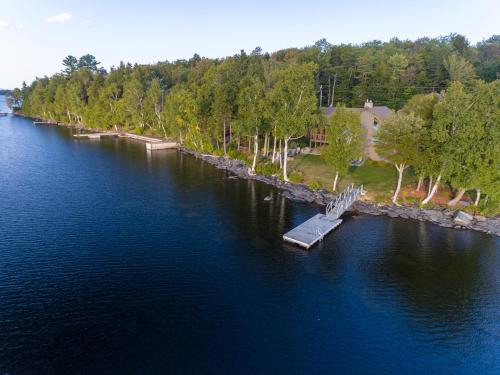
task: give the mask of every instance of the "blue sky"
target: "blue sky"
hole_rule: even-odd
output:
[[[195,53],[209,57],[219,57],[236,54],[241,48],[250,51],[259,44],[265,52],[293,46],[300,47],[313,44],[317,40],[324,37],[332,43],[359,43],[375,39],[386,41],[395,35],[401,39],[445,35],[454,32],[463,34],[474,43],[495,34],[500,34],[500,0],[410,1],[323,0],[307,1],[256,0],[243,2],[214,0],[210,1],[94,0],[52,1],[36,0],[0,0],[0,88],[11,88],[20,85],[23,80],[30,82],[37,76],[50,75],[61,69],[61,60],[69,54],[77,56],[87,53],[93,53],[106,69],[122,61],[145,63],[191,57]]]

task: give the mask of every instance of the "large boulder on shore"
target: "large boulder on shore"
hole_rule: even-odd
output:
[[[465,226],[469,226],[472,223],[473,217],[469,214],[462,211],[457,211],[454,217],[454,222],[459,225]]]

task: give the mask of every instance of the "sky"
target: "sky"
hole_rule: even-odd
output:
[[[208,57],[223,57],[236,54],[242,49],[249,52],[259,45],[264,51],[272,52],[282,48],[307,46],[325,37],[331,44],[358,43],[374,40],[387,41],[393,37],[404,39],[414,39],[425,36],[433,37],[444,36],[453,32],[464,34],[473,44],[500,32],[500,0],[421,0],[417,1],[371,0],[332,0],[294,1],[252,0],[243,2],[220,0],[203,1],[103,0],[22,0],[0,0],[0,88],[19,87],[23,81],[30,82],[38,76],[51,75],[61,70],[61,60],[68,55],[80,56],[87,53],[94,54],[106,69],[121,62],[142,63],[191,58],[195,53]]]

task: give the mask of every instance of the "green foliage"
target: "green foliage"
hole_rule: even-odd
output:
[[[369,159],[365,161],[362,167],[369,168],[373,168],[371,167],[378,168],[386,168],[386,170],[388,166],[387,162],[384,161],[374,160]],[[350,166],[350,170],[356,170],[361,167],[352,166],[351,168]]]
[[[231,149],[227,153],[230,158],[235,159],[242,160],[246,162],[248,161],[248,155],[242,152],[237,150]]]
[[[321,154],[326,163],[332,167],[334,171],[344,175],[347,171],[351,161],[359,159],[363,157],[363,129],[360,122],[360,117],[358,113],[349,111],[343,106],[337,106],[335,112],[330,116],[329,120],[330,124],[326,129],[326,135],[328,143],[323,149]]]
[[[284,180],[288,181],[287,166],[287,158],[288,144],[290,140],[304,136],[309,128],[317,122],[318,116],[317,100],[315,95],[314,82],[314,76],[317,69],[316,65],[312,63],[302,64],[291,63],[287,68],[276,71],[273,78],[274,83],[268,95],[268,107],[272,115],[273,128],[275,129],[275,134],[284,140],[283,173]]]
[[[440,160],[440,171],[452,185],[458,188],[472,188],[480,186],[496,200],[498,196],[498,183],[500,179],[500,149],[499,145],[500,135],[500,85],[498,81],[487,84],[483,82],[475,82],[469,90],[462,83],[456,82],[452,84],[445,94],[444,99],[435,106],[434,115],[434,121],[430,130],[430,136],[433,143],[431,147],[434,160]]]
[[[293,63],[286,68],[275,72],[273,79],[274,83],[272,88],[269,93],[269,106],[273,115],[272,121],[277,125],[278,134],[287,142],[292,138],[305,135],[308,127],[315,124],[317,120],[317,101],[314,86],[314,77],[317,67],[311,63],[300,65]]]
[[[261,164],[257,166],[256,171],[259,174],[267,176],[277,175],[279,172],[279,167],[275,164],[269,163],[265,163],[267,164]],[[292,176],[289,177],[292,178]]]
[[[494,201],[490,199],[485,203],[484,198],[481,203],[480,203],[478,207],[475,207],[476,211],[476,215],[478,213],[482,215],[489,216],[493,216],[500,215],[500,205],[498,201]]]
[[[100,64],[93,55],[89,54],[88,54],[81,56],[78,61],[78,66],[77,64],[78,69],[85,69],[89,70],[93,72],[97,72],[99,68],[98,67],[99,63]]]
[[[144,134],[144,128],[140,127],[137,127],[133,129],[133,133],[140,135]]]
[[[420,117],[416,116],[413,112],[407,113],[401,111],[391,115],[382,123],[380,128],[377,133],[376,144],[377,152],[386,160],[390,161],[391,163],[405,166],[419,158],[420,147],[422,143],[423,121]]]
[[[460,82],[466,84],[471,82],[477,77],[475,70],[473,66],[468,60],[456,53],[452,53],[449,57],[445,59],[444,64],[445,67],[448,72],[450,78],[450,82]]]
[[[439,102],[439,96],[433,92],[429,94],[425,94],[416,95],[410,99],[402,109],[403,112],[408,114],[413,113],[424,121],[425,125],[429,126],[432,122],[433,118],[433,113],[435,105]]]
[[[69,77],[70,76],[78,69],[78,59],[71,55],[69,55],[63,60],[62,65],[64,66],[63,73],[64,74]]]
[[[492,37],[477,44],[476,49],[473,51],[479,56],[475,62],[476,69],[481,79],[482,79],[488,82],[500,79],[500,35],[494,35]]]
[[[423,205],[421,205],[422,208],[427,209],[433,209],[435,208],[435,204],[431,201],[430,200],[427,204]]]
[[[37,78],[33,83],[14,90],[8,100],[12,108],[20,107],[25,115],[100,129],[122,129],[171,138],[189,148],[202,152],[220,153],[237,144],[256,156],[255,162],[263,162],[252,149],[262,149],[264,137],[281,144],[283,155],[291,144],[306,145],[302,137],[314,126],[326,120],[317,107],[342,103],[349,107],[360,107],[368,97],[377,104],[404,110],[381,125],[379,149],[386,159],[405,166],[411,165],[419,176],[442,176],[441,181],[456,188],[479,189],[494,202],[500,201],[500,125],[500,83],[497,79],[500,65],[500,36],[494,36],[472,47],[462,35],[454,34],[441,38],[424,38],[414,41],[393,39],[386,43],[375,41],[358,45],[332,45],[324,39],[306,48],[290,48],[265,55],[258,48],[249,56],[245,52],[222,59],[209,59],[194,55],[192,59],[146,65],[119,64],[106,73],[93,55],[64,58],[62,72],[51,77]],[[364,141],[354,117],[339,105],[328,132],[329,142],[323,155],[325,159],[296,157],[292,164],[305,182],[320,181],[325,186],[331,186],[333,169],[346,173],[340,181],[341,186],[351,182],[370,184],[369,191],[389,191],[396,172],[384,164],[376,165],[369,162],[359,168],[349,168],[349,161],[358,157],[360,144]],[[404,181],[414,179],[414,174],[406,173]],[[249,154],[237,156],[249,163]],[[277,167],[264,165],[258,171]],[[476,81],[477,76],[487,81]]]
[[[310,188],[314,190],[318,190],[323,189],[323,185],[321,181],[317,180],[313,181],[309,184]],[[292,175],[293,177],[293,174]]]
[[[302,183],[303,181],[303,177],[299,174],[293,173],[289,175],[289,181],[295,183]]]
[[[405,200],[406,198],[406,202],[412,204],[418,202],[418,199],[413,197],[406,197]]]
[[[7,99],[7,104],[10,109],[14,111],[20,110],[21,106],[23,97],[22,92],[19,88],[15,88],[12,92],[8,94]]]

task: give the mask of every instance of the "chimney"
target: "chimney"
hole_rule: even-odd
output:
[[[364,104],[364,108],[373,108],[373,103],[372,101],[367,99],[365,103]]]

